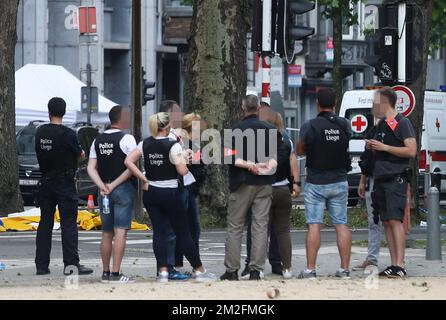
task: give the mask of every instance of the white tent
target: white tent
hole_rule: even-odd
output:
[[[15,94],[16,122],[16,126],[26,126],[30,121],[41,120],[48,121],[47,103],[53,97],[61,97],[67,102],[67,111],[63,121],[66,123],[72,123],[86,120],[86,114],[81,114],[81,87],[86,85],[63,67],[54,65],[46,65],[28,64],[15,72],[16,90]],[[104,124],[108,122],[108,112],[116,103],[100,95],[99,98],[99,112],[91,115],[93,124]]]

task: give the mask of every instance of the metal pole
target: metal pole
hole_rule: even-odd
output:
[[[141,23],[141,0],[132,0],[132,58],[131,67],[132,89],[132,132],[137,142],[142,141],[142,134],[141,130],[142,120],[142,92],[141,87],[142,73],[142,66]],[[135,208],[135,217],[138,221],[142,221],[143,216],[142,197],[142,187],[140,182],[138,182],[138,187]]]
[[[87,34],[86,32],[87,38],[87,123],[89,124],[91,123],[92,103],[92,96],[91,89],[92,85],[91,80],[91,67],[90,46],[90,17],[89,19],[90,6],[91,5],[87,4],[86,16],[87,22]]]
[[[271,35],[272,31],[272,0],[263,0],[263,8],[262,12],[263,16],[262,21],[263,21],[262,28],[262,101],[270,104],[271,102],[270,86],[271,82],[271,43],[272,39]]]
[[[426,260],[442,260],[441,245],[441,228],[439,216],[440,210],[440,194],[439,190],[435,187],[431,187],[429,190],[427,204],[428,211],[427,222],[427,241],[426,256]]]
[[[400,83],[406,83],[406,10],[407,8],[406,3],[398,3],[398,38],[399,36],[398,43],[398,79]]]

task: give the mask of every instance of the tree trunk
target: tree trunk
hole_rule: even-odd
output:
[[[333,25],[333,40],[334,50],[333,73],[333,89],[335,90],[337,99],[335,109],[337,114],[339,114],[342,101],[343,93],[343,83],[342,60],[342,13],[340,8],[333,8],[333,13],[332,17]]]
[[[240,107],[242,99],[246,93],[247,76],[246,65],[246,37],[249,26],[250,12],[250,0],[194,0],[194,10],[191,31],[190,47],[186,87],[186,104],[189,110],[197,112],[207,121],[209,128],[213,128],[223,133],[223,129],[228,128],[240,117]],[[208,165],[208,175],[200,194],[201,209],[203,213],[222,216],[226,216],[227,198],[229,193],[228,186],[228,168],[223,165]]]
[[[420,1],[417,1],[422,14],[417,16],[415,20],[415,25],[413,29],[413,36],[415,41],[421,41],[423,44],[422,48],[414,47],[414,56],[416,62],[421,62],[422,66],[422,70],[420,75],[416,81],[410,86],[416,97],[416,108],[409,118],[412,122],[416,130],[417,136],[417,140],[419,151],[421,148],[421,138],[423,125],[424,107],[424,102],[426,83],[427,69],[431,32],[433,0],[424,0]],[[419,152],[417,158],[413,163],[412,168],[415,173],[412,185],[412,194],[415,204],[416,214],[418,214],[419,203],[418,190],[419,185],[418,181],[419,163]]]
[[[19,0],[2,0],[0,3],[0,144],[2,147],[0,154],[0,215],[4,215],[10,213],[23,210],[23,201],[19,190],[18,177],[18,161],[16,148],[15,133],[15,65],[14,61],[16,41],[16,21],[18,4]]]

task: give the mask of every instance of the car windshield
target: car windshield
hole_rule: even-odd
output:
[[[352,133],[353,131],[352,139],[359,140],[363,140],[368,132],[373,128],[374,122],[374,117],[371,108],[354,108],[346,110],[345,118],[349,120],[351,125]]]
[[[25,128],[19,132],[16,139],[18,155],[35,155],[35,138],[36,128],[34,127],[28,127],[26,128]]]

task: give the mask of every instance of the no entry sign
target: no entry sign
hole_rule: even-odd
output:
[[[392,89],[396,92],[398,97],[396,107],[397,111],[406,117],[410,115],[413,111],[415,108],[416,104],[416,100],[415,95],[412,90],[405,86],[397,85],[399,86],[394,86]]]

